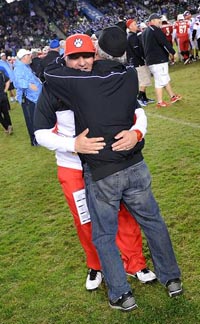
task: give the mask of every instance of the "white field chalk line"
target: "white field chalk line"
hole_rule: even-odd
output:
[[[181,121],[180,120],[168,117],[156,114],[153,114],[148,112],[147,115],[148,116],[149,114],[149,116],[158,118],[168,120],[173,122],[179,124],[192,127],[193,128],[199,128],[200,130],[200,125],[193,123]]]

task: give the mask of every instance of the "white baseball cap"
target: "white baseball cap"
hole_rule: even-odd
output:
[[[168,21],[166,16],[164,15],[162,15],[161,20],[161,22],[167,22]]]
[[[1,53],[0,56],[3,57],[1,56],[6,56],[6,54],[5,53]]]
[[[147,26],[145,22],[141,22],[139,26],[141,30],[142,29],[148,28],[147,27]]]
[[[20,61],[25,55],[31,55],[31,51],[24,49],[20,49],[17,53],[17,57]]]

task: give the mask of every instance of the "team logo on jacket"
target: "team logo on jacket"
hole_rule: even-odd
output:
[[[74,46],[78,48],[80,48],[82,46],[83,42],[80,38],[77,38],[74,42]]]

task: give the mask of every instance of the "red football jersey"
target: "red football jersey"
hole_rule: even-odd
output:
[[[189,22],[185,20],[180,20],[182,21],[176,21],[174,27],[174,28],[176,31],[176,35],[179,39],[179,37],[183,37],[188,36],[188,34],[190,26]]]
[[[161,27],[161,29],[165,35],[167,39],[170,43],[172,43],[172,39],[173,27],[170,23],[165,23],[167,24],[163,24]]]

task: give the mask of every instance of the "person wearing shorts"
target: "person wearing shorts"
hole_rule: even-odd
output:
[[[169,43],[161,29],[161,16],[155,13],[154,13],[149,16],[149,24],[145,31],[142,34],[142,41],[144,48],[144,53],[146,62],[154,78],[155,86],[155,90],[157,101],[157,108],[166,107],[176,102],[182,98],[181,96],[174,93],[171,86],[170,82],[170,78],[168,68],[169,56],[174,57],[175,51],[170,43]],[[167,93],[170,98],[170,103],[163,101],[163,87]]]
[[[151,86],[151,74],[148,66],[146,65],[144,57],[144,53],[141,38],[142,31],[138,32],[138,28],[136,19],[135,18],[133,19],[128,19],[126,23],[126,25],[129,31],[128,36],[127,56],[127,60],[129,64],[133,64],[137,71],[139,83],[139,88],[138,101],[141,106],[147,106],[147,104],[153,103],[156,101],[155,100],[148,98],[146,94],[146,88],[150,86]]]

